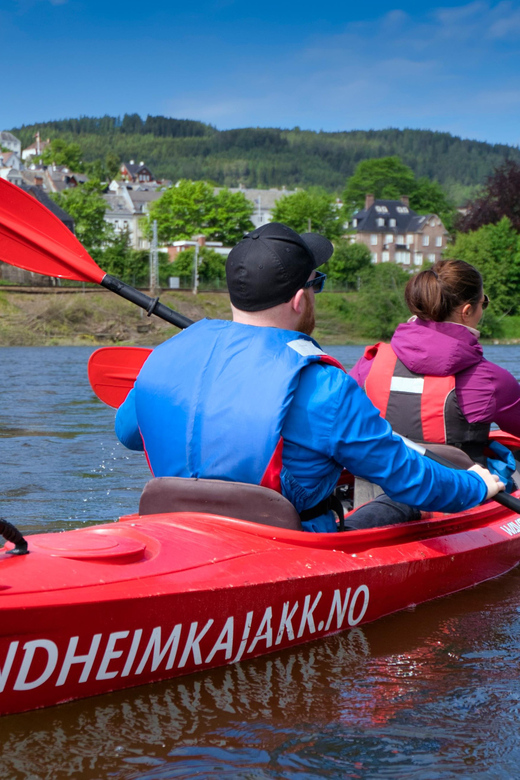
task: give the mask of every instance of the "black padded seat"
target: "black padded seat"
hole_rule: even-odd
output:
[[[457,447],[451,445],[431,443],[426,442],[420,444],[433,453],[450,461],[455,467],[462,469],[468,469],[475,465],[475,462],[462,450]]]
[[[291,530],[302,530],[300,517],[293,505],[285,498],[274,490],[251,484],[204,479],[169,477],[151,479],[145,486],[140,499],[139,515],[159,514],[173,512],[200,512],[218,515]]]

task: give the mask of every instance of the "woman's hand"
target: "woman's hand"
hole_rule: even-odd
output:
[[[476,472],[484,481],[487,487],[487,495],[486,500],[493,498],[497,493],[505,490],[505,485],[500,480],[498,476],[493,474],[488,470],[477,464],[467,470]]]

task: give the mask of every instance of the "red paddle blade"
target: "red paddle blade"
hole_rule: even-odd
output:
[[[88,282],[100,283],[106,274],[94,261],[66,225],[34,197],[6,180],[0,178],[0,260],[4,262],[29,271],[44,275]]]
[[[97,350],[91,355],[88,364],[88,375],[91,386],[97,397],[109,406],[116,408],[122,404],[132,388],[142,366],[152,350],[138,347],[116,347],[105,347]]]

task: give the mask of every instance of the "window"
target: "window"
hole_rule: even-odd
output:
[[[422,245],[426,247],[429,246],[429,235],[423,235],[422,240]]]
[[[391,234],[386,234],[385,239],[385,243],[389,244],[393,242],[393,235]]]
[[[435,241],[435,245],[438,247],[442,247],[442,236],[437,236]]]
[[[414,235],[412,234],[408,234],[407,237],[407,244],[409,245],[414,243]]]
[[[371,234],[370,239],[370,244],[373,246],[377,245],[378,241],[378,237],[377,234]]]
[[[400,251],[395,253],[395,259],[396,263],[399,263],[405,265],[409,265],[410,263],[410,252],[406,251]]]
[[[414,264],[418,266],[423,264],[423,256],[421,252],[415,252],[414,257]]]
[[[385,225],[385,221],[384,218],[377,218],[376,223],[378,227],[382,227]]]
[[[400,244],[404,244],[404,236],[402,235],[397,235],[396,239],[396,243]]]
[[[374,265],[375,264],[378,262],[378,256],[376,252],[372,252],[374,253],[371,253],[371,261]]]
[[[397,206],[396,211],[400,214],[407,214],[409,213],[409,209],[407,207],[403,206]]]
[[[376,205],[375,208],[376,212],[379,213],[388,213],[388,208],[385,206],[380,205]]]
[[[357,219],[353,219],[352,222],[352,227],[357,227]]]
[[[396,220],[394,218],[390,218],[392,219],[389,219],[389,227],[395,227],[396,225]]]
[[[390,260],[390,255],[389,251],[383,251],[382,254],[382,261],[383,263],[391,261]]]
[[[428,254],[428,260],[431,262],[435,262],[436,260],[436,255],[432,253],[433,254]]]

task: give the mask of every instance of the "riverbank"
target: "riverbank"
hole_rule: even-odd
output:
[[[0,289],[0,346],[67,346],[116,344],[155,346],[176,333],[178,329],[154,316],[149,317],[138,307],[101,288],[89,288],[88,292],[43,288],[32,291],[11,291],[4,287]],[[194,321],[205,317],[231,319],[229,296],[221,292],[193,294],[189,291],[164,291],[161,295],[161,302]],[[315,336],[323,344],[365,343],[346,324],[340,312],[332,312],[325,307],[320,307],[317,297],[317,324]]]
[[[176,333],[178,329],[154,316],[149,317],[138,307],[99,287],[88,287],[85,291],[66,288],[41,288],[23,291],[0,287],[0,346],[65,346],[121,344],[155,346]],[[348,316],[350,299],[354,293],[325,293],[316,297],[316,328],[314,336],[322,345],[365,344],[378,339],[368,338],[363,333],[361,324]],[[231,319],[229,296],[222,292],[205,292],[194,295],[189,291],[167,291],[161,293],[161,302],[194,321],[205,317]],[[520,344],[520,317],[509,317],[504,320],[504,337],[492,343]]]

